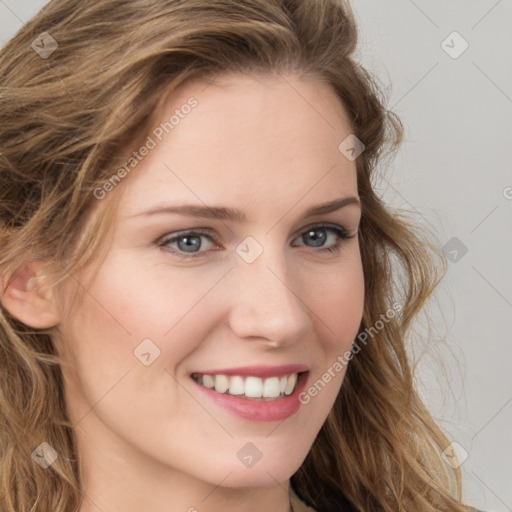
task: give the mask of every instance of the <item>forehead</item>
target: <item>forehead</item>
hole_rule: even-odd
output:
[[[333,194],[349,192],[357,193],[355,163],[347,160],[337,147],[352,131],[347,115],[335,93],[327,83],[310,76],[282,75],[232,75],[218,77],[212,84],[193,80],[172,93],[155,112],[143,156],[138,155],[138,159],[130,173],[120,206],[122,216],[130,216],[141,204],[149,206],[156,202],[173,199],[211,204],[216,203],[222,198],[238,204],[250,202],[255,205],[259,202],[286,196],[296,201],[308,191],[316,191],[324,197],[326,192],[336,188]]]

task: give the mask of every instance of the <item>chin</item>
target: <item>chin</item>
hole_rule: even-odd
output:
[[[289,480],[298,468],[289,466],[284,467],[281,463],[274,466],[269,466],[257,468],[256,466],[252,468],[238,468],[230,474],[223,483],[223,487],[236,488],[246,487],[247,488],[256,487],[275,486],[277,482],[283,482]]]

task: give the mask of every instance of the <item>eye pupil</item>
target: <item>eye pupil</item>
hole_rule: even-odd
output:
[[[196,248],[200,248],[201,244],[201,242],[200,237],[196,236],[187,235],[179,238],[178,243],[178,247],[186,252],[196,252],[192,249]],[[180,244],[183,241],[185,241],[185,245]]]
[[[321,246],[325,242],[326,236],[325,231],[321,229],[315,228],[317,229],[312,229],[303,235],[303,241],[306,242],[306,237],[311,236],[311,239],[315,242],[314,246]],[[320,236],[317,236],[318,233],[320,233]]]

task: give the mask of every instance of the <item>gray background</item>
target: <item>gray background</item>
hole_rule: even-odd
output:
[[[400,115],[405,127],[405,140],[396,158],[376,184],[388,202],[395,206],[413,211],[418,219],[433,230],[439,247],[446,246],[447,257],[451,259],[447,274],[427,311],[434,320],[434,331],[428,335],[439,342],[426,353],[422,344],[411,350],[411,354],[425,353],[419,362],[418,386],[431,409],[451,440],[459,444],[468,455],[462,466],[466,499],[486,511],[512,512],[512,307],[512,187],[511,157],[512,133],[512,0],[401,0],[361,0],[352,2],[360,28],[359,59],[376,74],[389,94],[388,107]],[[46,2],[41,0],[0,0],[0,45],[4,43]],[[468,48],[458,56],[466,40]],[[428,334],[419,324],[418,331]]]

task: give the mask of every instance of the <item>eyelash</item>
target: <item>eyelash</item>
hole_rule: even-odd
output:
[[[156,242],[159,247],[166,252],[171,252],[179,258],[182,259],[187,259],[200,257],[206,253],[204,251],[193,253],[188,253],[176,251],[175,250],[169,251],[167,244],[175,242],[184,237],[201,235],[210,238],[213,242],[218,243],[208,230],[199,228],[194,230],[180,232],[169,238],[164,238]],[[308,227],[302,234],[312,230],[323,229],[336,233],[338,239],[334,246],[319,249],[318,252],[338,253],[344,241],[354,238],[357,234],[357,232],[350,235],[348,231],[340,226],[327,224],[319,224]],[[187,254],[186,256],[182,256],[182,254]]]

